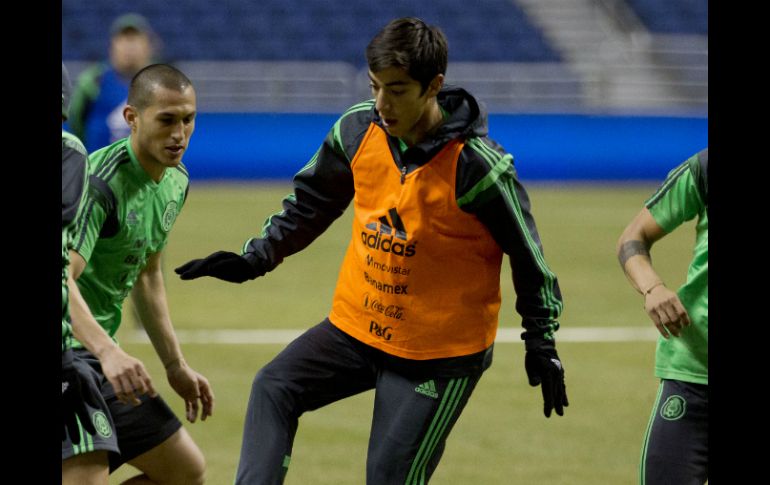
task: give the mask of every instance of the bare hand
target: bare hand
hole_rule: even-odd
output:
[[[189,422],[195,423],[200,409],[200,416],[202,421],[213,414],[214,402],[214,396],[209,383],[205,377],[192,369],[182,362],[178,362],[171,366],[167,371],[168,382],[177,394],[185,400],[186,417]]]
[[[690,320],[686,310],[682,304],[677,294],[662,285],[658,285],[651,290],[645,297],[645,310],[653,321],[658,330],[663,337],[668,339],[669,335],[680,336],[682,329],[690,324]]]
[[[156,398],[157,394],[152,384],[152,379],[141,361],[129,355],[119,347],[114,346],[101,356],[100,361],[104,375],[113,386],[117,399],[126,404],[137,406],[142,403],[137,397],[146,394]]]

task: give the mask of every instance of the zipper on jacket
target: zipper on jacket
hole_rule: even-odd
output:
[[[405,182],[405,178],[407,170],[406,164],[401,167],[401,179],[400,179],[402,186]]]

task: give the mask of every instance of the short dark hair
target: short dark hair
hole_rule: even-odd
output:
[[[420,19],[412,17],[406,17],[393,20],[384,27],[371,41],[366,49],[366,56],[369,68],[373,73],[392,67],[404,68],[410,77],[420,82],[424,92],[432,80],[439,74],[445,74],[447,66],[448,50],[447,41],[441,29],[436,26],[428,25]]]
[[[158,86],[168,89],[182,92],[188,87],[192,86],[192,83],[186,75],[174,67],[167,64],[152,64],[140,70],[132,79],[129,87],[128,104],[140,110],[145,108],[150,105],[153,99],[153,91]]]

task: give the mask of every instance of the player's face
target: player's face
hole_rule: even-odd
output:
[[[114,36],[111,41],[110,50],[110,61],[116,71],[128,77],[132,76],[142,68],[146,66],[150,63],[153,51],[151,42],[147,34],[130,30]]]
[[[416,143],[435,125],[437,115],[440,122],[440,112],[434,98],[440,89],[443,82],[443,75],[437,75],[424,92],[420,83],[409,76],[405,70],[397,67],[390,67],[377,72],[369,71],[370,85],[376,108],[382,120],[382,125],[389,134],[403,139],[410,144]]]
[[[129,105],[125,110],[126,119],[132,129],[132,145],[140,162],[152,177],[158,180],[166,168],[178,166],[181,162],[195,127],[196,101],[194,89],[190,86],[181,91],[156,86],[151,104],[139,111]]]

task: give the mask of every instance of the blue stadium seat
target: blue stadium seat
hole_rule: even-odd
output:
[[[105,57],[109,25],[117,15],[130,11],[145,15],[164,42],[164,57],[177,60],[218,59],[249,60],[296,60],[345,61],[361,67],[365,63],[363,52],[371,37],[390,19],[402,16],[417,16],[440,26],[449,37],[451,59],[510,62],[524,61],[539,62],[560,61],[560,56],[514,3],[509,0],[447,0],[440,2],[415,2],[403,0],[384,2],[372,0],[264,0],[257,3],[247,0],[186,0],[181,8],[169,9],[164,2],[153,0],[133,0],[129,2],[95,2],[91,0],[62,0],[62,30],[63,58],[71,60],[93,60]]]
[[[649,30],[656,33],[677,34],[708,35],[708,0],[625,0]]]

